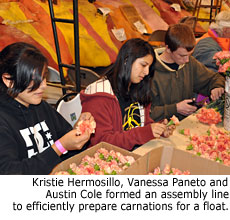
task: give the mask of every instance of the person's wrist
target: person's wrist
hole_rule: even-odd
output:
[[[68,152],[63,146],[59,140],[58,139],[55,143],[55,144],[57,148],[62,154],[66,154]]]

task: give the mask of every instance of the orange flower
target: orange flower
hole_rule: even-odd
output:
[[[171,119],[167,125],[167,126],[174,125],[179,125],[179,123],[180,123],[178,118],[174,115],[169,119]]]

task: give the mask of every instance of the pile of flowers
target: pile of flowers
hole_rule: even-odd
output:
[[[208,130],[206,135],[192,135],[190,138],[190,142],[188,146],[187,145],[187,150],[191,151],[192,153],[205,158],[222,163],[228,166],[230,166],[230,137],[229,133],[224,132],[220,129],[215,126],[216,125],[211,125]]]
[[[230,51],[219,51],[221,52],[217,52],[213,57],[216,61],[216,65],[219,66],[218,72],[223,73],[227,76],[230,76]]]
[[[113,150],[108,151],[108,150],[104,148],[99,148],[96,152],[93,157],[91,157],[87,155],[82,159],[80,164],[78,165],[75,163],[70,164],[70,168],[66,171],[60,171],[55,173],[55,175],[115,175],[120,172],[126,169],[132,164],[136,161],[135,160],[132,156],[125,156],[119,152],[117,152]]]
[[[166,164],[163,170],[160,169],[160,167],[155,168],[154,171],[149,173],[149,175],[190,175],[190,172],[188,171],[184,171],[184,172],[176,168],[170,168],[169,164]]]
[[[221,96],[222,97],[214,101],[211,101],[209,104],[205,105],[205,108],[209,109],[212,108],[214,109],[221,114],[222,118],[224,118],[224,112],[225,98],[225,94],[224,94]]]
[[[207,124],[217,124],[222,121],[222,117],[221,114],[214,109],[212,108],[206,109],[208,108],[202,107],[204,108],[201,108],[199,112],[196,115],[197,119],[201,122]]]

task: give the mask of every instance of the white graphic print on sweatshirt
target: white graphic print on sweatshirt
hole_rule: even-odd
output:
[[[28,152],[28,158],[30,158],[35,155],[39,152],[40,153],[44,151],[47,148],[53,145],[54,141],[53,142],[52,136],[48,127],[45,122],[46,121],[41,121],[43,122],[38,123],[33,127],[31,127],[20,130],[20,132],[26,143],[27,148]],[[38,152],[35,152],[35,150],[33,147],[33,138],[37,144]]]

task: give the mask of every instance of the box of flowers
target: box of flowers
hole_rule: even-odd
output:
[[[187,174],[196,175],[230,175],[230,167],[205,158],[204,157],[200,157],[185,150],[178,149],[170,146],[161,146],[163,147],[158,147],[152,150],[146,155],[143,156],[148,163],[147,168],[145,174],[155,174],[162,175],[160,174],[175,175],[189,175]]]
[[[51,173],[51,175],[108,175],[125,174],[128,172],[129,168],[133,166],[138,158],[140,158],[140,155],[133,153],[113,145],[103,142],[98,144],[64,161],[56,166]]]

